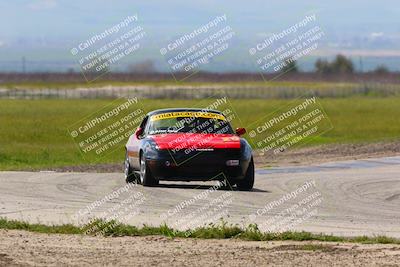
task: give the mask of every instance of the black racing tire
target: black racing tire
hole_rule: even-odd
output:
[[[126,183],[132,183],[137,182],[137,178],[138,178],[136,174],[131,167],[129,162],[127,150],[126,152],[124,164],[124,169],[125,179]]]
[[[145,160],[143,155],[141,155],[140,158],[140,180],[139,178],[140,183],[144,186],[154,186],[159,184],[159,181],[154,178],[148,166],[147,165],[146,160]]]
[[[236,183],[238,190],[243,191],[250,191],[253,189],[254,183],[255,171],[253,159],[252,158],[247,169],[244,179],[240,180],[239,179]]]

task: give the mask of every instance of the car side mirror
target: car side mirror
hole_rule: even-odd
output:
[[[140,138],[143,133],[143,128],[139,128],[141,127],[137,128],[136,132],[135,130],[135,135],[137,139],[141,139]]]
[[[246,133],[246,129],[244,128],[236,128],[236,131],[235,131],[238,136],[241,136],[245,134]]]

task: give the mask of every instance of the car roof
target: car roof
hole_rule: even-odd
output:
[[[157,114],[160,114],[170,112],[179,112],[188,111],[201,112],[201,111],[205,112],[209,112],[213,113],[222,114],[220,111],[208,109],[194,108],[168,108],[166,109],[160,109],[149,112],[147,115],[150,116]]]

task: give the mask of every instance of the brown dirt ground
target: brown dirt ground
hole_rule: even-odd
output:
[[[364,143],[358,144],[333,144],[316,146],[294,149],[282,152],[276,155],[270,154],[265,156],[264,160],[261,158],[256,158],[256,163],[262,163],[273,166],[303,165],[336,161],[352,160],[361,159],[393,156],[400,155],[400,141],[395,142]]]
[[[303,242],[285,241],[273,242],[228,240],[174,239],[158,236],[136,237],[97,237],[76,235],[43,234],[12,230],[0,230],[0,266],[157,266],[399,266],[400,260],[400,245],[380,244],[368,245],[364,244],[321,242]]]

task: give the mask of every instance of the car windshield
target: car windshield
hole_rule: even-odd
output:
[[[168,133],[201,133],[224,134],[233,134],[233,131],[229,123],[226,119],[222,114],[205,112],[171,112],[167,113],[157,114],[150,117],[150,121],[148,125],[147,131],[149,135],[161,134]]]

